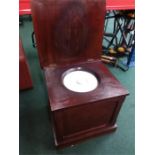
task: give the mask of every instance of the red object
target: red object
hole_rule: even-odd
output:
[[[106,10],[124,10],[135,9],[135,0],[107,0],[106,3]],[[19,15],[27,15],[31,14],[31,9],[30,0],[19,0]]]
[[[128,10],[135,9],[135,0],[107,0],[106,3],[106,10]]]
[[[103,28],[106,11],[105,6],[105,1],[97,0],[80,0],[76,1],[72,0],[32,0],[32,12],[34,28],[40,63],[45,75],[45,80],[47,87],[49,99],[50,113],[52,118],[55,144],[58,147],[62,147],[74,144],[86,139],[99,135],[109,133],[117,129],[116,121],[119,111],[128,91],[122,87],[120,83],[106,68],[102,63],[100,59],[102,46]],[[74,92],[69,90],[64,86],[63,81],[64,76],[71,72],[77,70],[81,70],[89,72],[97,77],[98,83],[97,88],[89,92],[81,93]]]
[[[19,15],[30,15],[31,13],[31,11],[30,0],[19,0]]]
[[[32,87],[32,82],[28,66],[24,51],[21,40],[19,40],[19,86],[20,90],[27,89]]]

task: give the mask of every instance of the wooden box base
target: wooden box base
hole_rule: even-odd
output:
[[[49,68],[45,70],[45,74],[47,85],[49,97],[50,106],[51,110],[50,114],[52,118],[53,129],[55,141],[55,145],[59,148],[75,144],[87,139],[93,137],[103,134],[109,133],[116,130],[117,126],[116,121],[119,111],[125,98],[128,93],[128,91],[122,87],[116,78],[104,67],[100,61],[95,62],[91,62],[87,63],[70,65],[65,67],[55,68]],[[85,93],[81,93],[73,92],[65,88],[62,84],[62,76],[65,71],[71,68],[75,68],[79,66],[84,70],[87,69],[95,73],[99,78],[100,82],[96,90],[89,92]]]
[[[113,124],[115,125],[107,126],[106,127],[104,126],[96,127],[96,128],[89,130],[86,131],[78,135],[73,136],[67,139],[65,139],[59,142],[58,140],[57,142],[57,140],[54,128],[53,127],[53,132],[55,137],[54,142],[55,142],[55,146],[58,148],[63,148],[68,146],[72,146],[81,142],[85,140],[87,140],[91,138],[106,134],[108,134],[112,132],[116,131],[117,127],[117,124]]]

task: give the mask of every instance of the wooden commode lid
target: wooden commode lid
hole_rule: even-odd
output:
[[[105,12],[105,0],[32,0],[31,4],[32,8],[32,13],[34,28],[39,56],[40,62],[42,68],[54,65],[63,65],[70,64],[87,61],[90,59],[100,59],[101,52],[102,46],[102,41],[104,24]]]

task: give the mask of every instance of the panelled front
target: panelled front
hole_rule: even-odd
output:
[[[57,134],[58,137],[56,138],[61,139],[66,138],[70,136],[83,133],[84,135],[84,132],[91,131],[91,129],[94,129],[100,127],[105,127],[109,125],[113,125],[110,123],[116,123],[114,122],[113,122],[114,116],[116,111],[120,105],[120,98],[115,98],[105,101],[101,101],[87,104],[80,106],[73,107],[71,108],[67,108],[60,110],[54,112],[54,118],[58,123],[55,124],[55,126]]]

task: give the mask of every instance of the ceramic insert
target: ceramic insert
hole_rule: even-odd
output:
[[[94,90],[98,85],[98,81],[95,75],[87,71],[81,70],[77,70],[70,72],[64,76],[63,81],[64,86],[68,89],[75,92],[88,92]]]

